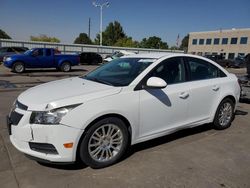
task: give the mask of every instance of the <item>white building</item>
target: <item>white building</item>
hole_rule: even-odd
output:
[[[191,32],[189,35],[189,40],[188,53],[200,55],[203,55],[201,56],[212,54],[212,55],[217,54],[221,54],[227,59],[233,59],[238,56],[244,56],[250,53],[250,28],[244,28],[246,29],[241,29],[221,30],[215,31],[195,32]]]

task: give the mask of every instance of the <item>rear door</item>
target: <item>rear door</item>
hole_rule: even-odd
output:
[[[210,63],[204,60],[197,58],[190,57],[186,57],[185,59],[189,72],[189,80],[190,94],[188,114],[188,121],[192,124],[199,124],[208,121],[211,117],[211,116],[217,108],[220,92],[221,87],[220,80],[220,71],[217,67]]]

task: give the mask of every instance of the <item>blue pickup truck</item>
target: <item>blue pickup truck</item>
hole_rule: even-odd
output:
[[[58,50],[51,48],[34,48],[32,49],[27,51],[23,54],[15,55],[9,56],[11,57],[4,58],[4,66],[11,68],[13,72],[20,73],[24,72],[26,68],[56,68],[61,71],[65,72],[69,72],[70,71],[72,66],[78,65],[80,61],[80,57],[77,55],[70,55],[58,54]]]

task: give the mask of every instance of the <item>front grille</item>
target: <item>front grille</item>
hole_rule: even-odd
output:
[[[18,101],[16,101],[15,107],[23,110],[27,110],[28,108],[29,107],[23,104]]]
[[[29,145],[31,149],[32,150],[43,153],[48,154],[58,154],[57,150],[56,149],[52,144],[44,143],[39,143],[29,142]]]
[[[23,115],[16,112],[17,111],[12,111],[9,118],[10,124],[14,125],[18,125],[19,122],[23,116]]]

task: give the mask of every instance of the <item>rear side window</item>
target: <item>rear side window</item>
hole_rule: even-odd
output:
[[[218,68],[212,64],[204,60],[196,58],[187,58],[187,63],[190,71],[190,80],[193,81],[198,80],[211,79],[221,77],[225,77],[226,75]]]

